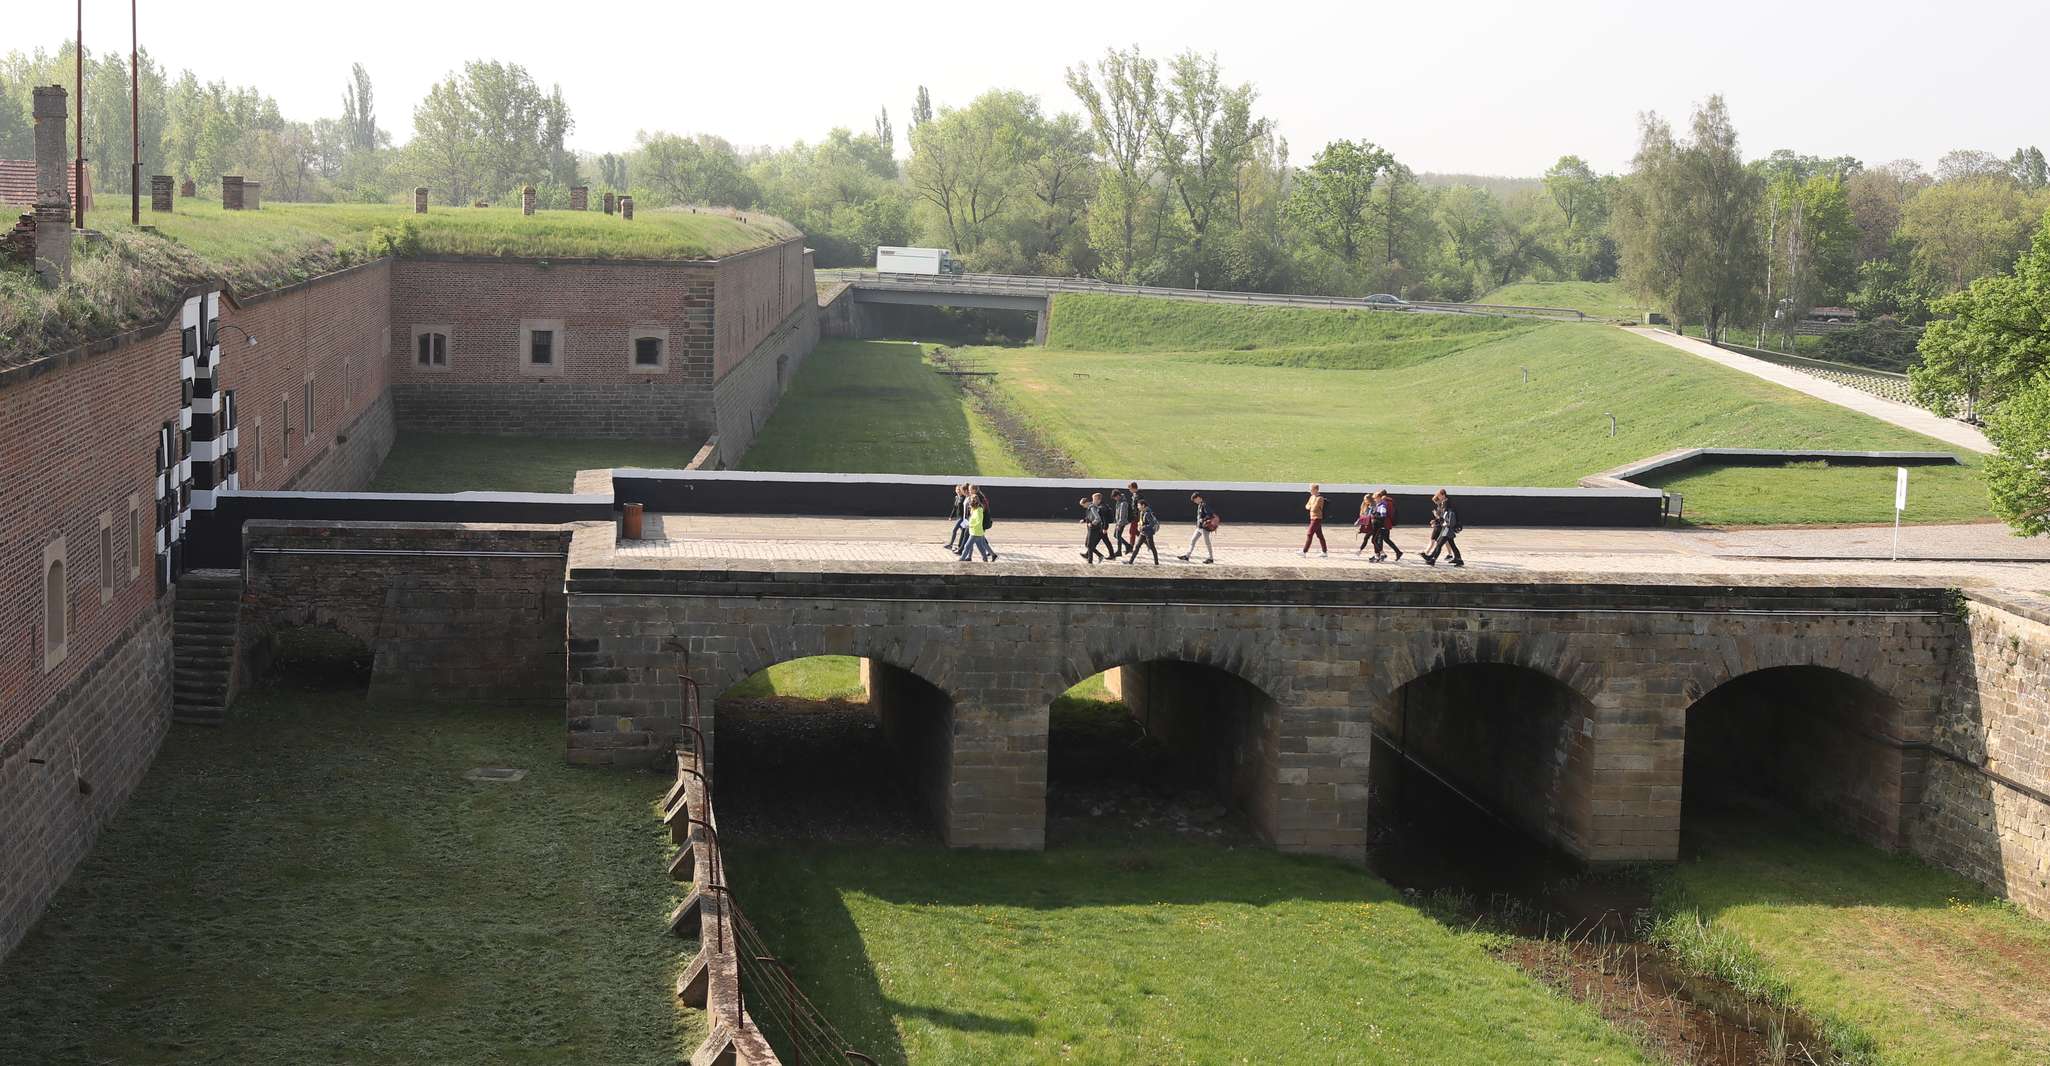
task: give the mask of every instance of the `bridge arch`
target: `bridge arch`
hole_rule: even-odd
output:
[[[1879,847],[1894,848],[1904,845],[1905,815],[1923,756],[1909,742],[1910,717],[1904,703],[1874,681],[1836,666],[1800,663],[1766,666],[1737,674],[1688,703],[1681,801],[1683,831],[1707,832],[1731,818],[1790,808]]]
[[[1551,673],[1510,656],[1461,657],[1412,676],[1374,703],[1370,785],[1377,836],[1397,835],[1403,825],[1427,822],[1433,805],[1462,800],[1529,836],[1572,855],[1587,858],[1597,849],[1591,802],[1595,788],[1594,702],[1586,693]]]
[[[1377,702],[1388,700],[1404,687],[1437,672],[1467,666],[1497,666],[1518,668],[1539,675],[1592,703],[1601,700],[1608,673],[1598,661],[1583,657],[1573,634],[1527,633],[1515,634],[1483,629],[1433,629],[1393,644],[1378,655],[1379,670],[1367,679]]]

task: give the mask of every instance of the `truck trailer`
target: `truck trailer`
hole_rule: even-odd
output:
[[[879,273],[887,273],[932,276],[947,275],[961,275],[964,269],[947,249],[883,246],[876,250],[876,268]]]

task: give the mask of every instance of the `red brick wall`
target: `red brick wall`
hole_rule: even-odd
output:
[[[240,487],[247,490],[360,488],[368,480],[361,463],[333,463],[339,436],[344,447],[366,447],[377,453],[368,465],[372,470],[390,443],[364,439],[356,425],[365,413],[377,409],[390,380],[386,344],[390,331],[392,264],[382,260],[245,300],[243,308],[226,308],[222,319],[258,338],[253,348],[237,331],[222,330],[222,380],[236,395],[239,408]],[[306,433],[304,386],[310,373],[314,386],[314,430]],[[286,413],[292,430],[288,449],[282,438]],[[327,472],[335,468],[350,471],[341,478]],[[250,445],[261,435],[261,444],[253,454]],[[257,454],[261,464],[247,461]]]
[[[802,241],[795,240],[720,260],[713,316],[717,327],[714,380],[722,379],[803,304],[816,302],[815,288],[803,254]]]

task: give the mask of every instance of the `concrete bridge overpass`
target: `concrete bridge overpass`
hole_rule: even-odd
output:
[[[826,303],[829,330],[837,322],[842,336],[867,336],[869,328],[860,310],[862,305],[946,306],[1034,312],[1038,316],[1035,342],[1044,344],[1053,296],[1063,293],[1122,295],[1222,304],[1364,310],[1390,312],[1467,314],[1579,321],[1587,320],[1586,314],[1573,309],[1467,303],[1415,302],[1391,305],[1358,298],[1223,291],[1119,284],[1091,279],[984,274],[922,276],[859,270],[819,271],[820,279],[844,284]]]

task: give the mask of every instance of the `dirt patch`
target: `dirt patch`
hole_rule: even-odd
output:
[[[990,377],[977,376],[981,369],[964,364],[952,350],[943,346],[934,346],[931,357],[942,371],[948,373],[969,400],[973,408],[1004,441],[1007,449],[1029,475],[1041,477],[1086,477],[1080,465],[1006,404]]]
[[[1816,1027],[1797,1015],[1748,1002],[1726,986],[1680,972],[1653,948],[1641,944],[1608,942],[1602,938],[1515,939],[1500,955],[1555,990],[1595,1009],[1605,1020],[1633,1034],[1646,1049],[1670,1062],[1716,1066],[1761,1066],[1790,1063],[1832,1063],[1836,1061]]]

